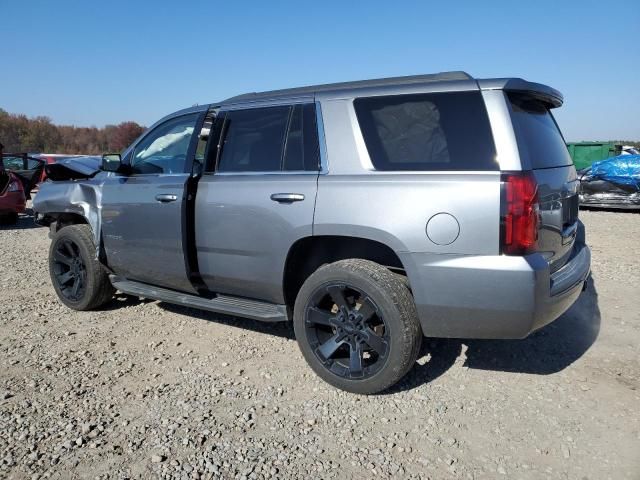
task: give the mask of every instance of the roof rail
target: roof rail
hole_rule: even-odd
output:
[[[354,89],[395,85],[408,85],[421,83],[474,80],[472,76],[465,72],[461,71],[452,71],[439,73],[385,78],[344,82],[316,85],[301,87],[269,91],[248,93],[231,97],[221,102],[221,104],[225,104],[264,99],[283,96],[308,95],[320,92],[348,89],[354,88]]]

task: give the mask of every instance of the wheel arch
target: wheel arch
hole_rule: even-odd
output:
[[[96,257],[102,260],[103,253],[101,238],[101,216],[102,198],[100,184],[73,182],[47,182],[42,186],[33,203],[36,223],[50,227],[52,234],[65,226],[75,224],[87,224],[91,228],[92,236],[96,249]]]
[[[370,238],[342,235],[314,235],[298,239],[290,248],[286,258],[283,275],[283,291],[285,301],[288,307],[293,308],[297,294],[305,280],[310,275],[322,265],[350,258],[358,258],[375,262],[380,264],[399,274],[406,275],[405,267],[395,250],[386,244]]]
[[[102,263],[106,265],[103,244],[101,240],[101,232],[97,228],[96,222],[92,222],[90,218],[81,213],[65,211],[66,212],[49,212],[45,214],[41,214],[37,220],[38,224],[49,227],[50,231],[50,235],[53,235],[65,227],[70,225],[87,224],[91,230],[93,242],[96,247],[96,256]]]

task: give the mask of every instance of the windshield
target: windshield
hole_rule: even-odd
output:
[[[511,104],[511,115],[522,163],[529,166],[533,169],[558,167],[572,165],[572,161],[561,133],[548,107],[542,102],[525,95],[516,93],[509,93],[508,98]]]

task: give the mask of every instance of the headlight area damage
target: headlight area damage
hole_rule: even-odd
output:
[[[100,157],[85,157],[71,159],[45,167],[49,180],[42,185],[33,203],[35,219],[37,224],[51,227],[53,233],[65,225],[75,223],[87,223],[91,226],[96,247],[96,257],[100,255],[100,245],[102,194],[102,186],[108,174],[100,171]]]

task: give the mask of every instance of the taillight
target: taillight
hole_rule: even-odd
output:
[[[520,255],[533,252],[536,248],[538,229],[538,219],[537,184],[531,173],[523,172],[519,173],[507,173],[502,175],[503,187],[502,243],[502,252],[508,255]]]

